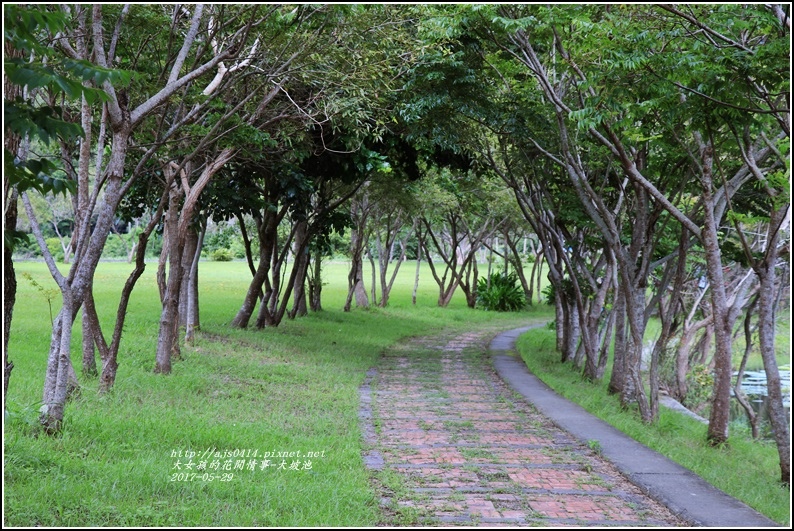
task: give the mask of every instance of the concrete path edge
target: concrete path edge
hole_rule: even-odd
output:
[[[493,366],[498,375],[509,385],[555,424],[586,444],[590,441],[598,441],[602,455],[610,461],[633,483],[654,500],[664,505],[691,525],[720,528],[741,527],[772,528],[780,525],[738,500],[716,488],[689,470],[641,444],[589,413],[578,405],[560,396],[529,371],[525,364],[515,350],[515,343],[518,337],[537,325],[519,328],[500,333],[491,341],[489,349]]]

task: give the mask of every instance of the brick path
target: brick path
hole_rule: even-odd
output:
[[[596,453],[598,449],[583,445],[549,422],[509,388],[491,370],[486,351],[487,340],[494,334],[472,332],[461,335],[418,339],[395,348],[383,356],[377,368],[371,370],[361,390],[361,417],[367,451],[365,458],[381,496],[384,525],[440,526],[447,525],[522,526],[684,526],[684,522],[644,495]]]

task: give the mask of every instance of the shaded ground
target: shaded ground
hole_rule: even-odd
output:
[[[647,497],[618,473],[612,465],[599,456],[598,444],[584,445],[555,426],[506,386],[492,371],[485,348],[493,333],[479,331],[459,335],[417,339],[394,348],[382,357],[377,368],[371,371],[361,391],[361,415],[368,451],[365,460],[374,473],[382,497],[383,525],[590,526],[680,526],[687,525],[664,507]]]

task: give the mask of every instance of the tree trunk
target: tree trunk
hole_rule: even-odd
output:
[[[752,351],[753,343],[751,321],[754,309],[759,299],[757,295],[747,309],[743,326],[745,338],[745,347],[742,359],[736,377],[736,383],[733,389],[734,395],[740,405],[744,410],[751,428],[752,437],[757,440],[760,436],[759,429],[759,417],[755,412],[753,408],[742,391],[742,382],[747,362]]]
[[[68,322],[67,326],[59,326],[59,333],[58,342],[51,351],[51,358],[55,369],[53,374],[48,370],[47,376],[50,380],[49,393],[45,392],[40,421],[46,433],[51,434],[59,433],[62,427],[65,405],[68,398],[74,391],[76,380],[70,357],[71,351],[71,343],[72,323]],[[69,321],[69,316],[76,313],[74,306],[74,296],[68,285],[62,289],[62,308],[56,321],[59,325],[63,320]]]
[[[612,341],[612,332],[616,318],[614,308],[609,311],[606,324],[604,329],[599,335],[600,346],[596,370],[596,380],[600,380],[603,379],[608,362],[610,346]]]
[[[532,276],[531,276],[529,281],[527,280],[522,260],[515,241],[505,235],[505,241],[509,248],[513,256],[514,262],[514,268],[524,292],[527,304],[532,305],[532,299],[533,295],[532,290]],[[534,275],[534,266],[531,273]]]
[[[3,405],[7,404],[6,400],[10,376],[14,365],[9,359],[8,347],[13,311],[16,299],[17,284],[12,255],[13,251],[8,245],[9,241],[6,236],[17,229],[18,211],[18,193],[16,188],[9,188],[5,171],[3,176],[4,204],[4,230],[3,273],[4,277],[3,286],[4,295],[3,314],[4,392]],[[27,149],[20,151],[21,137],[8,130],[4,130],[4,148],[8,153],[18,157],[21,162],[27,158]],[[22,87],[11,82],[4,74],[4,95],[7,101],[12,101],[18,96],[22,96]],[[4,44],[4,56],[6,60],[13,58],[19,59],[23,56],[23,52],[15,48],[10,40],[6,40]],[[25,145],[29,145],[28,139]]]
[[[127,313],[127,309],[130,297],[136,283],[145,270],[145,256],[149,238],[162,217],[163,210],[169,194],[166,190],[155,213],[145,229],[138,237],[135,258],[135,267],[129,276],[122,290],[117,312],[116,321],[113,334],[113,338],[109,347],[102,346],[104,340],[97,321],[96,329],[98,333],[95,340],[102,354],[102,370],[99,381],[99,393],[107,393],[114,385],[118,367],[117,358],[122,333]]]
[[[675,398],[685,404],[688,391],[686,379],[690,368],[690,355],[695,338],[698,331],[711,325],[712,321],[712,316],[708,316],[701,320],[692,324],[690,323],[690,319],[694,314],[695,307],[693,308],[689,318],[685,321],[676,352],[676,381]]]
[[[412,303],[415,307],[417,300],[417,296],[419,281],[421,264],[422,260],[422,254],[423,244],[421,232],[421,227],[417,227],[417,240],[418,238],[417,249],[415,276],[414,283],[412,293]]]
[[[170,193],[168,218],[166,222],[166,229],[168,233],[168,273],[163,297],[156,354],[156,364],[153,372],[160,374],[170,374],[172,355],[179,352],[179,346],[177,340],[177,335],[179,324],[179,294],[182,277],[182,248],[178,233],[179,220],[176,215],[181,194],[178,188],[173,188]]]
[[[625,298],[625,292],[619,284],[615,290],[615,302],[613,310],[615,316],[614,333],[613,362],[612,371],[607,389],[610,394],[617,394],[622,396],[625,383],[626,368],[625,367],[626,345],[626,339],[625,316],[626,311]]]
[[[263,288],[268,278],[274,256],[277,252],[277,231],[283,212],[279,213],[274,212],[265,208],[257,235],[260,242],[259,263],[240,309],[230,324],[233,328],[246,328],[253,314],[258,298],[263,306],[269,302],[265,299]]]
[[[293,284],[293,308],[288,314],[290,318],[307,315],[308,311],[305,288],[309,265],[309,244],[308,223],[304,221],[299,221],[297,225],[295,233],[294,248],[295,261],[294,266],[297,270]]]
[[[313,274],[309,286],[309,298],[310,310],[314,312],[322,311],[321,295],[322,291],[322,264],[323,252],[319,248],[315,250],[315,255],[313,261]]]
[[[93,295],[93,286],[91,286],[85,298],[83,308],[82,333],[82,349],[83,355],[82,357],[83,377],[93,377],[97,376],[97,372],[95,342],[95,334],[101,333],[94,329],[94,322],[90,314],[96,314],[96,312]]]
[[[3,285],[4,295],[3,316],[4,384],[4,397],[3,402],[5,405],[10,377],[14,365],[9,359],[8,345],[14,305],[16,300],[17,282],[12,256],[12,250],[5,244],[9,240],[4,239],[3,271],[4,277]],[[6,207],[4,231],[16,231],[18,214],[17,207],[17,190],[12,190],[5,202]]]
[[[638,405],[641,417],[644,422],[649,422],[653,420],[642,378],[642,363],[643,341],[645,329],[645,317],[646,287],[643,283],[638,286],[630,285],[625,285],[623,289],[627,289],[626,298],[627,315],[629,327],[629,340],[627,355],[624,360],[624,367],[627,371],[628,380],[624,383],[631,385],[624,385],[624,391],[622,399],[625,406],[635,401]]]
[[[347,297],[343,311],[350,312],[353,297],[355,297],[357,307],[368,307],[369,303],[363,281],[363,258],[364,238],[360,229],[353,229],[351,232],[351,269],[348,276],[349,284],[349,288]]]
[[[389,242],[387,255],[384,256],[379,241],[379,261],[380,271],[381,293],[380,307],[385,307],[387,306],[391,291],[400,268],[405,259],[407,250],[407,241],[416,229],[416,221],[399,242],[400,248],[400,255],[395,264],[390,277],[387,280],[389,264],[392,258],[393,248],[397,240],[397,231],[399,228],[394,229],[394,234],[390,234],[386,241]]]
[[[245,225],[245,221],[241,213],[237,213],[236,216],[240,229],[245,251],[246,259],[252,276],[256,276],[256,268],[254,265],[252,253],[252,243]]]
[[[205,163],[204,168],[192,186],[188,183],[192,172],[192,163],[188,162],[182,167],[174,168],[175,164],[167,166],[175,176],[175,185],[171,190],[169,212],[167,223],[169,242],[168,248],[169,256],[169,271],[160,320],[160,327],[156,357],[155,373],[169,374],[171,370],[171,357],[177,357],[181,354],[178,339],[180,295],[183,277],[189,277],[195,256],[195,247],[188,253],[185,249],[189,234],[193,233],[191,226],[195,209],[202,191],[217,172],[234,157],[235,149],[225,148]],[[184,194],[181,210],[177,207],[180,198]],[[181,179],[181,190],[177,185]]]
[[[179,288],[180,292],[178,306],[179,322],[179,326],[186,327],[188,320],[188,308],[193,279],[191,274],[195,262],[200,233],[195,230],[191,229],[187,233],[182,246],[182,257],[181,264],[182,270],[187,274],[183,274]],[[198,249],[199,254],[201,249]]]
[[[767,250],[763,261],[757,269],[761,284],[759,294],[759,343],[767,380],[767,388],[770,420],[780,459],[781,480],[785,485],[790,485],[790,449],[788,415],[783,405],[783,398],[779,371],[775,355],[775,317],[777,276],[776,271],[778,256],[781,251],[778,245],[780,234],[779,229],[790,207],[786,205],[773,213],[770,217]]]
[[[206,223],[205,221],[198,236],[198,240],[194,251],[189,273],[189,280],[186,287],[187,292],[183,295],[187,300],[185,322],[185,344],[192,344],[195,338],[195,331],[200,329],[199,294],[198,285],[198,271],[200,258],[206,231]]]
[[[714,216],[715,204],[712,192],[712,178],[713,148],[710,143],[701,146],[701,157],[703,161],[703,169],[700,178],[703,191],[702,198],[704,209],[704,225],[702,233],[702,241],[706,254],[707,273],[711,287],[711,302],[714,321],[715,346],[714,359],[714,390],[707,439],[711,445],[720,445],[727,442],[730,416],[730,396],[732,369],[732,341],[731,332],[728,326],[728,309],[719,241],[719,225]]]
[[[561,353],[561,361],[564,363],[575,359],[580,336],[580,324],[576,304],[570,301],[563,295],[561,297],[561,305],[563,313],[562,340],[563,347]]]
[[[555,314],[555,327],[556,349],[561,355],[561,363],[567,361],[568,357],[568,352],[566,346],[566,309],[563,300],[563,295],[557,290],[555,290],[554,298]]]
[[[229,325],[234,328],[247,328],[254,311],[258,299],[268,274],[269,268],[269,263],[260,257],[259,265],[250,284],[242,305],[235,317]],[[266,304],[263,299],[262,304]]]
[[[371,288],[370,292],[372,305],[378,305],[376,289],[377,289],[376,268],[374,260],[371,251],[368,246],[366,253],[371,269]]]

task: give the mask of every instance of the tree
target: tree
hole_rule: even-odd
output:
[[[56,176],[57,165],[48,159],[30,156],[31,144],[48,146],[52,140],[58,138],[64,141],[87,136],[85,128],[65,119],[63,108],[53,104],[56,94],[69,101],[82,100],[84,106],[107,96],[101,91],[88,86],[89,82],[128,82],[129,74],[119,71],[110,70],[71,59],[48,46],[46,41],[62,30],[69,23],[68,13],[47,11],[38,7],[21,8],[15,5],[8,5],[4,7],[5,34],[4,85],[6,89],[4,104],[4,120],[7,128],[4,146],[4,210],[5,214],[4,245],[4,397],[13,365],[8,359],[8,342],[16,289],[16,282],[12,258],[13,246],[23,238],[16,230],[18,194],[32,189],[44,194],[64,193],[74,189],[74,184]],[[68,357],[63,371],[64,393],[67,378],[73,374]],[[39,233],[38,242],[43,251],[47,247]],[[54,269],[50,255],[48,264]],[[38,227],[35,217],[31,221]]]
[[[132,95],[121,88],[118,76],[91,76],[107,95],[104,107],[97,158],[93,167],[99,169],[93,190],[87,194],[82,191],[89,184],[91,165],[79,163],[77,193],[79,197],[88,197],[88,204],[84,205],[85,220],[96,216],[96,223],[84,223],[76,229],[75,256],[68,275],[64,276],[57,269],[45,246],[31,210],[28,214],[51,273],[61,289],[64,303],[54,326],[45,381],[41,422],[47,432],[60,432],[67,392],[67,376],[71,367],[69,352],[72,322],[90,292],[94,273],[105,242],[113,224],[119,203],[136,179],[136,173],[125,179],[125,165],[132,134],[146,118],[178,91],[197,78],[212,71],[220,62],[235,56],[241,49],[239,40],[246,28],[218,27],[228,38],[223,49],[204,60],[200,59],[192,66],[185,66],[189,51],[195,45],[199,26],[204,15],[204,5],[196,5],[189,22],[184,20],[180,6],[175,7],[172,31],[176,33],[185,25],[186,31],[178,51],[174,51],[160,81]],[[54,38],[55,46],[74,64],[80,65],[85,72],[109,72],[117,56],[130,57],[117,47],[129,8],[117,9],[97,5],[89,10],[81,6],[75,7],[77,23],[66,25]],[[106,13],[113,13],[117,19],[108,44],[105,36]],[[110,131],[110,148],[106,163],[104,159],[104,140],[102,131]],[[144,7],[131,13],[152,13],[151,8]],[[90,150],[83,150],[80,157],[91,157]],[[88,111],[84,105],[81,115],[84,119]],[[73,44],[82,40],[86,41],[86,46]],[[143,156],[146,160],[153,155],[151,151]]]
[[[697,131],[699,123],[689,125],[697,147],[689,152],[697,163],[703,221],[701,226],[672,203],[661,187],[646,177],[655,171],[647,166],[647,158],[637,159],[642,152],[639,145],[656,134],[647,121],[638,126],[632,106],[625,104],[625,95],[646,91],[636,109],[647,117],[649,108],[662,109],[662,102],[668,102],[666,123],[671,123],[671,111],[681,111],[681,90],[674,84],[657,86],[637,83],[631,72],[643,70],[647,57],[670,60],[670,55],[658,55],[653,53],[662,43],[647,34],[633,34],[627,17],[598,10],[576,9],[569,12],[541,9],[532,14],[549,26],[533,25],[532,36],[523,29],[528,19],[520,19],[514,12],[504,24],[512,38],[511,44],[522,53],[515,58],[526,64],[538,81],[548,102],[554,106],[560,131],[567,127],[566,121],[571,118],[596,141],[609,149],[639,193],[646,194],[666,210],[702,242],[707,253],[708,272],[712,287],[712,307],[716,321],[717,369],[716,390],[709,438],[717,443],[727,438],[727,403],[730,374],[730,333],[726,328],[727,306],[723,285],[717,226],[726,196],[720,192],[714,195],[714,146]],[[641,301],[628,299],[634,342],[641,339],[640,315]],[[587,193],[587,183],[582,172],[576,170],[576,158],[566,157],[573,184]],[[614,77],[616,69],[624,68],[631,84],[604,83],[603,72]],[[584,57],[591,63],[600,55],[610,69],[600,71],[582,68]],[[566,79],[577,80],[576,99],[565,100],[562,95],[567,92],[561,83]],[[736,190],[748,172],[741,168],[731,181]],[[563,30],[566,19],[574,29],[586,27],[597,31],[570,33]],[[543,55],[536,50],[544,38],[548,44],[543,49]],[[625,286],[630,284],[631,272],[624,270]],[[652,52],[638,52],[637,39],[644,39],[642,49]],[[635,294],[640,295],[640,286],[635,284]],[[768,156],[767,152],[758,151],[759,155]],[[622,264],[633,262],[621,259]]]

